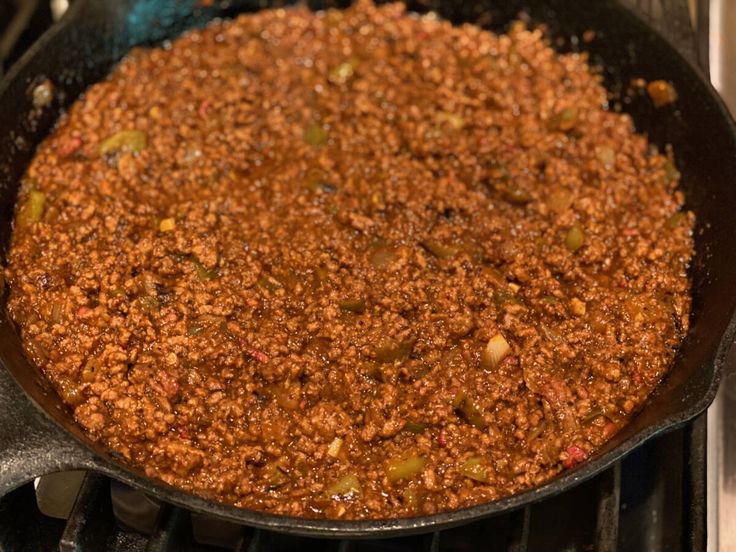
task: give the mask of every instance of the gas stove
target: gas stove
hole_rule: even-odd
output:
[[[736,348],[727,366],[721,393],[709,412],[684,427],[652,440],[600,475],[562,494],[510,513],[457,528],[413,537],[358,541],[310,539],[244,527],[203,516],[154,500],[142,492],[95,473],[67,472],[42,477],[0,498],[0,552],[61,550],[66,551],[145,551],[172,550],[205,551],[217,550],[260,551],[320,550],[349,551],[451,551],[500,550],[527,551],[571,550],[610,551],[671,550],[736,550],[736,533],[731,523],[736,513],[736,436]],[[736,5],[725,0],[621,0],[644,15],[686,55],[712,73],[714,82],[736,109],[736,36],[728,34],[728,21],[736,21]],[[0,0],[0,69],[8,67],[63,11],[68,0]]]

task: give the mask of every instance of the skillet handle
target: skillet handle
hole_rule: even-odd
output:
[[[38,410],[23,393],[4,366],[0,366],[0,497],[34,478],[50,473],[75,469],[88,469],[94,467],[94,453],[78,442]]]

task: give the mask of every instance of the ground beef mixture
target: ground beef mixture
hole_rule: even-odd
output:
[[[306,7],[262,11],[191,32],[162,48],[133,51],[104,82],[94,85],[64,116],[55,132],[42,144],[22,183],[6,277],[12,290],[8,310],[20,329],[28,355],[43,371],[89,435],[146,475],[205,497],[246,508],[299,516],[339,518],[387,518],[428,514],[490,501],[535,486],[587,459],[630,418],[667,371],[688,325],[692,214],[683,211],[675,165],[633,130],[631,117],[607,109],[607,94],[584,54],[557,55],[538,31],[514,24],[506,36],[405,13],[404,5],[361,2],[344,12],[311,13]]]

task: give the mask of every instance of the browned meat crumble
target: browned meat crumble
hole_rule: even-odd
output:
[[[53,384],[87,433],[147,475],[211,499],[246,508],[306,517],[383,518],[429,514],[489,501],[532,487],[585,460],[630,418],[667,371],[688,325],[692,214],[682,211],[675,165],[634,131],[630,116],[609,111],[601,81],[582,54],[557,55],[538,32],[516,24],[506,36],[405,13],[404,5],[361,2],[345,12],[312,13],[303,7],[259,12],[188,33],[165,48],[133,51],[105,81],[91,87],[38,150],[21,188],[6,276],[12,292],[9,307],[30,357]]]

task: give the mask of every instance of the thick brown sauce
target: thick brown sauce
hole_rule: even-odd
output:
[[[146,474],[206,497],[243,507],[300,516],[374,518],[420,515],[481,503],[523,490],[583,461],[621,427],[665,374],[688,327],[692,213],[678,214],[683,200],[672,164],[634,131],[630,116],[607,111],[605,90],[582,54],[557,55],[536,32],[516,25],[507,36],[404,14],[403,6],[362,3],[348,11],[315,15],[304,8],[264,11],[188,33],[165,49],[135,50],[103,82],[92,86],[40,148],[25,177],[6,274],[12,292],[9,308],[31,357],[53,383],[87,433]],[[496,357],[483,352],[491,339]]]

